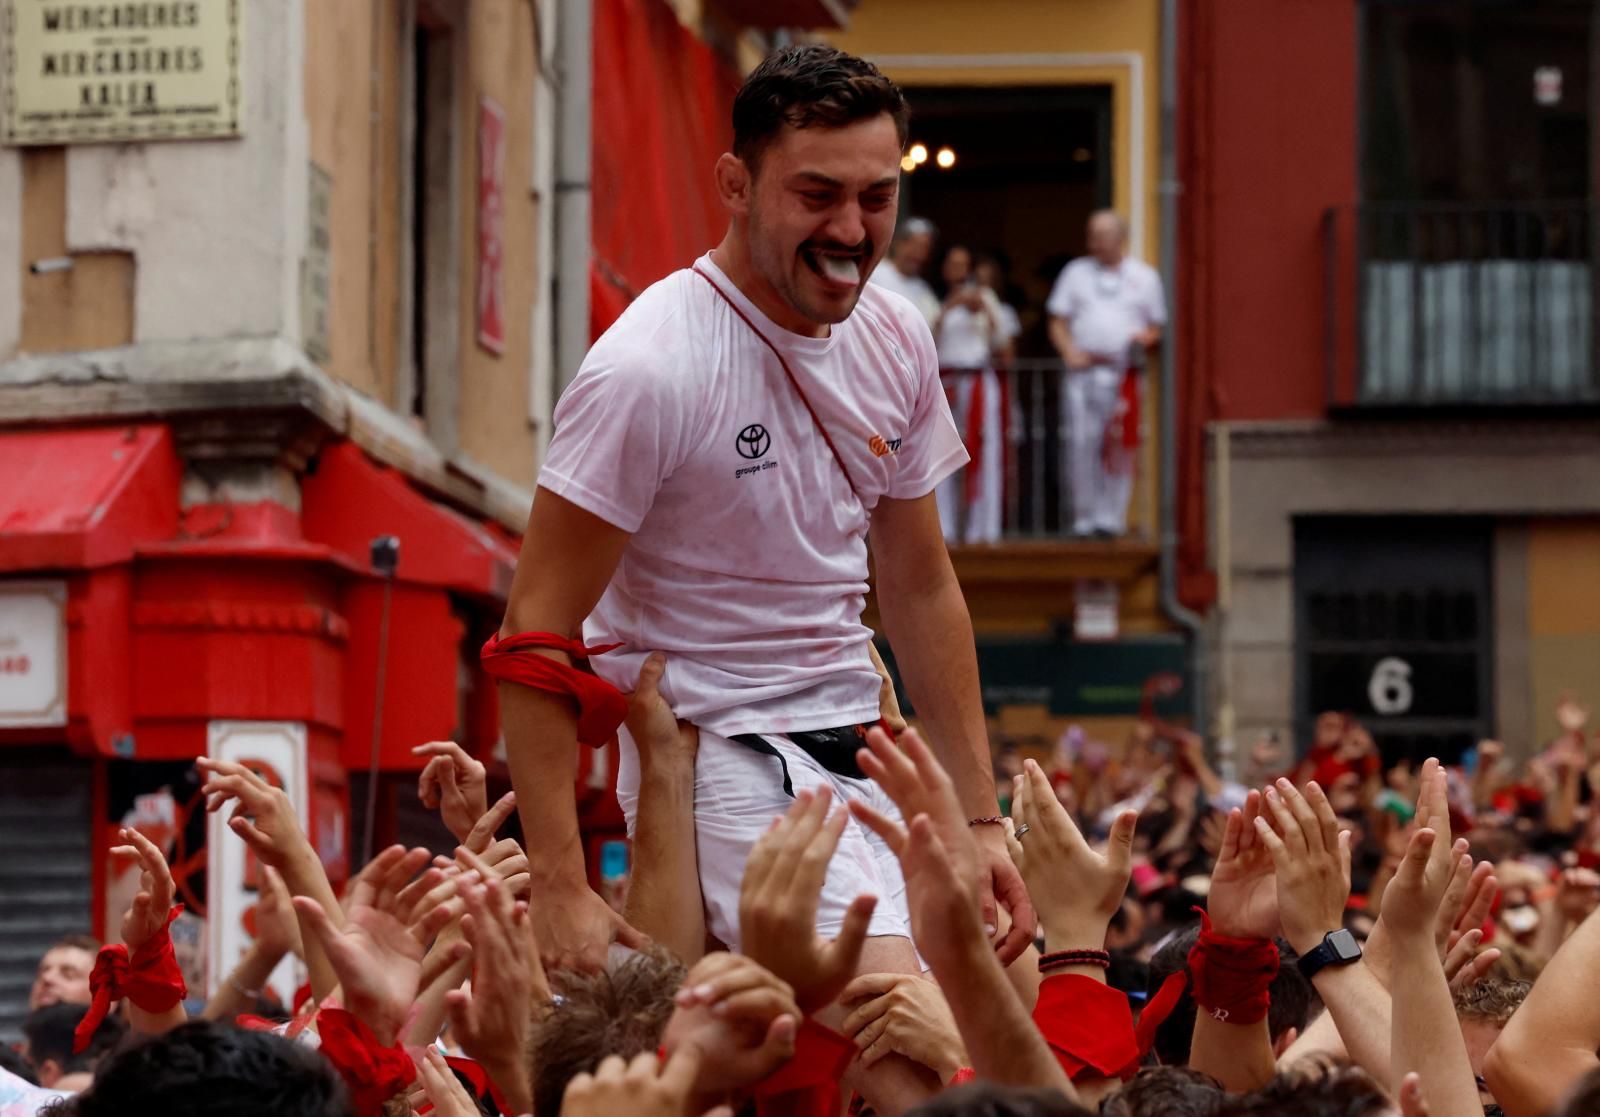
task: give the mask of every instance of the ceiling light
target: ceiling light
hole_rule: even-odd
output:
[[[916,168],[918,163],[908,154],[902,157],[900,164],[902,171],[906,173],[912,173]]]
[[[937,153],[935,158],[938,166],[942,169],[948,169],[954,166],[956,159],[956,155],[952,148],[948,147],[942,147]]]
[[[912,145],[909,150],[908,155],[914,165],[920,165],[926,162],[929,156],[927,146],[919,142]]]

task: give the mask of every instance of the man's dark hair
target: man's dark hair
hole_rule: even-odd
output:
[[[1270,1003],[1268,1017],[1270,1036],[1275,1043],[1291,1027],[1303,1031],[1319,1002],[1311,983],[1306,980],[1295,965],[1298,955],[1286,941],[1280,938],[1274,941],[1279,953],[1279,969],[1269,988]],[[1153,1049],[1163,1065],[1180,1066],[1188,1064],[1197,1006],[1187,988],[1171,1013],[1156,1030]],[[1201,927],[1197,924],[1174,935],[1151,959],[1148,991],[1151,1001],[1155,998],[1165,980],[1174,973],[1187,972],[1187,957],[1198,938]]]
[[[31,1085],[38,1086],[38,1081],[33,1069],[18,1051],[6,1044],[0,1043],[0,1069],[10,1073]]]
[[[979,1082],[943,1091],[930,1100],[908,1112],[906,1117],[1093,1117],[1092,1112],[1052,1089],[1003,1086],[990,1082]]]
[[[159,1114],[163,1117],[206,1117],[224,1113],[234,1117],[354,1117],[346,1089],[332,1065],[319,1053],[275,1034],[204,1021],[193,1021],[124,1049],[102,1062],[91,1088],[46,1111],[52,1117],[126,1117],[130,1114]]]
[[[871,63],[824,44],[787,46],[770,54],[750,73],[736,96],[732,110],[733,152],[754,171],[764,150],[785,126],[800,129],[815,127],[839,128],[887,113],[893,118],[902,149],[909,137],[909,108],[900,89]]]
[[[117,1014],[108,1014],[97,1027],[84,1051],[78,1054],[73,1051],[75,1030],[88,1011],[88,1005],[63,1003],[41,1007],[29,1014],[22,1027],[28,1046],[28,1057],[35,1068],[41,1068],[46,1061],[54,1060],[64,1074],[80,1073],[92,1069],[101,1057],[118,1045],[128,1030],[125,1023]]]
[[[1317,1066],[1317,1060],[1303,1060],[1296,1069],[1276,1076],[1265,1086],[1248,1094],[1227,1096],[1217,1117],[1375,1117],[1394,1113],[1394,1108],[1383,1088],[1363,1070],[1346,1064],[1323,1063]]]
[[[1218,1082],[1209,1075],[1185,1067],[1163,1066],[1145,1069],[1102,1102],[1100,1117],[1213,1117],[1227,1096]]]
[[[674,996],[687,973],[681,963],[663,952],[646,950],[598,974],[561,973],[553,975],[562,999],[536,1021],[532,1035],[534,1112],[542,1117],[555,1117],[560,1112],[565,1091],[571,1080],[580,1073],[592,1073],[606,1057],[617,1054],[628,1060],[641,1053],[656,1051],[675,1007]]]

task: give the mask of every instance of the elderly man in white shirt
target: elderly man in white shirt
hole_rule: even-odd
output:
[[[932,286],[921,276],[931,257],[937,233],[933,223],[921,217],[908,217],[898,223],[886,257],[871,273],[869,281],[907,298],[926,319],[931,329],[935,327],[941,312],[941,303]]]
[[[1112,537],[1124,534],[1133,478],[1132,460],[1120,446],[1108,449],[1109,428],[1121,403],[1123,378],[1137,351],[1148,351],[1160,344],[1167,317],[1163,287],[1159,274],[1146,263],[1126,257],[1127,225],[1115,211],[1101,210],[1091,216],[1088,226],[1089,255],[1073,260],[1060,274],[1046,303],[1051,340],[1067,366],[1064,399],[1070,442],[1067,452],[1074,535]]]

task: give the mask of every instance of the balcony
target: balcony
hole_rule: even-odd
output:
[[[1329,405],[1332,410],[1431,407],[1547,406],[1600,403],[1600,377],[1595,350],[1596,289],[1591,276],[1597,251],[1595,209],[1583,201],[1520,204],[1376,203],[1327,210],[1322,229],[1325,276],[1325,360]]]

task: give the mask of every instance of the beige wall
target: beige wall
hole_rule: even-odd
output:
[[[1231,718],[1235,742],[1249,742],[1260,729],[1288,730],[1294,713],[1293,518],[1302,515],[1454,514],[1495,517],[1496,730],[1515,755],[1553,734],[1555,696],[1572,688],[1600,704],[1600,427],[1593,423],[1521,423],[1510,419],[1493,423],[1331,424],[1313,422],[1232,424],[1211,429],[1213,554],[1228,556],[1219,576],[1221,599],[1212,617],[1211,666],[1215,715]],[[1224,439],[1227,443],[1226,485],[1218,468]]]
[[[532,105],[537,72],[530,0],[472,0],[454,7],[456,201],[459,245],[454,281],[459,320],[454,393],[431,384],[429,390],[455,396],[457,446],[466,459],[516,484],[531,486],[536,468],[536,432],[530,421],[530,310],[537,294]],[[404,408],[410,305],[404,246],[412,234],[407,219],[411,197],[409,149],[411,34],[405,0],[307,0],[306,103],[312,157],[333,176],[331,342],[330,373],[387,406]],[[479,105],[486,95],[506,111],[504,249],[507,346],[498,356],[477,342],[478,135]],[[428,370],[435,382],[442,370]]]
[[[537,209],[533,195],[532,107],[537,69],[533,51],[533,12],[527,0],[472,0],[468,33],[469,75],[464,85],[458,129],[462,138],[460,180],[462,193],[460,319],[461,324],[460,447],[468,458],[517,483],[532,486],[536,467],[536,433],[529,421],[531,306],[548,288],[535,280]],[[499,356],[477,344],[478,149],[479,98],[487,95],[506,111],[503,215],[506,345]]]

